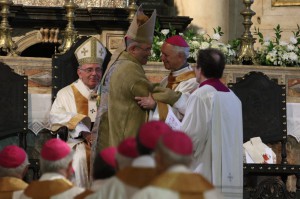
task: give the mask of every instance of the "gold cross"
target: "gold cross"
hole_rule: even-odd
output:
[[[103,53],[104,53],[102,48],[101,47],[99,51],[100,55],[101,57]]]
[[[89,51],[88,50],[87,51],[84,47],[83,50],[80,52],[84,54],[85,57],[87,55],[85,54]]]

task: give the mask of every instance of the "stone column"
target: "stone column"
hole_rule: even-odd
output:
[[[175,14],[177,8],[177,16],[188,16],[193,18],[192,25],[199,28],[203,28],[208,34],[213,35],[213,28],[220,26],[225,34],[224,34],[221,41],[227,42],[229,33],[229,0],[174,0],[175,6]]]

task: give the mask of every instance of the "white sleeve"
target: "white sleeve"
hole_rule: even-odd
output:
[[[187,106],[185,114],[182,123],[182,131],[184,132],[191,137],[192,141],[193,141],[194,149],[203,145],[203,147],[207,139],[207,130],[209,126],[208,124],[210,119],[210,113],[206,103],[205,102],[202,98],[197,95],[191,95],[187,103]]]
[[[73,138],[75,138],[79,136],[81,135],[79,134],[83,131],[88,132],[90,132],[90,129],[85,125],[81,122],[79,123],[78,124],[74,130],[69,131],[69,135]]]

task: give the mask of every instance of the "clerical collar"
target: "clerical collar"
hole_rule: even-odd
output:
[[[218,91],[223,92],[228,92],[230,91],[220,80],[215,78],[210,78],[212,79],[208,79],[202,82],[199,86],[200,87],[204,86],[205,85],[209,85],[213,87]]]
[[[181,66],[181,67],[174,71],[172,72],[178,71],[184,68],[189,66],[189,65],[186,61],[186,63]]]

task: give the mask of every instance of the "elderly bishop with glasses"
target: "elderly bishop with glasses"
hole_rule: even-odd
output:
[[[78,186],[83,187],[89,187],[90,157],[92,138],[90,131],[91,125],[95,120],[97,109],[97,94],[98,86],[102,77],[102,65],[107,53],[105,48],[99,40],[93,37],[91,37],[78,47],[75,52],[75,55],[79,64],[77,72],[79,79],[59,91],[50,111],[51,131],[57,131],[60,127],[65,126],[68,128],[68,134],[66,140],[68,144],[72,147],[75,152],[72,166],[74,169],[74,179],[71,180]]]

